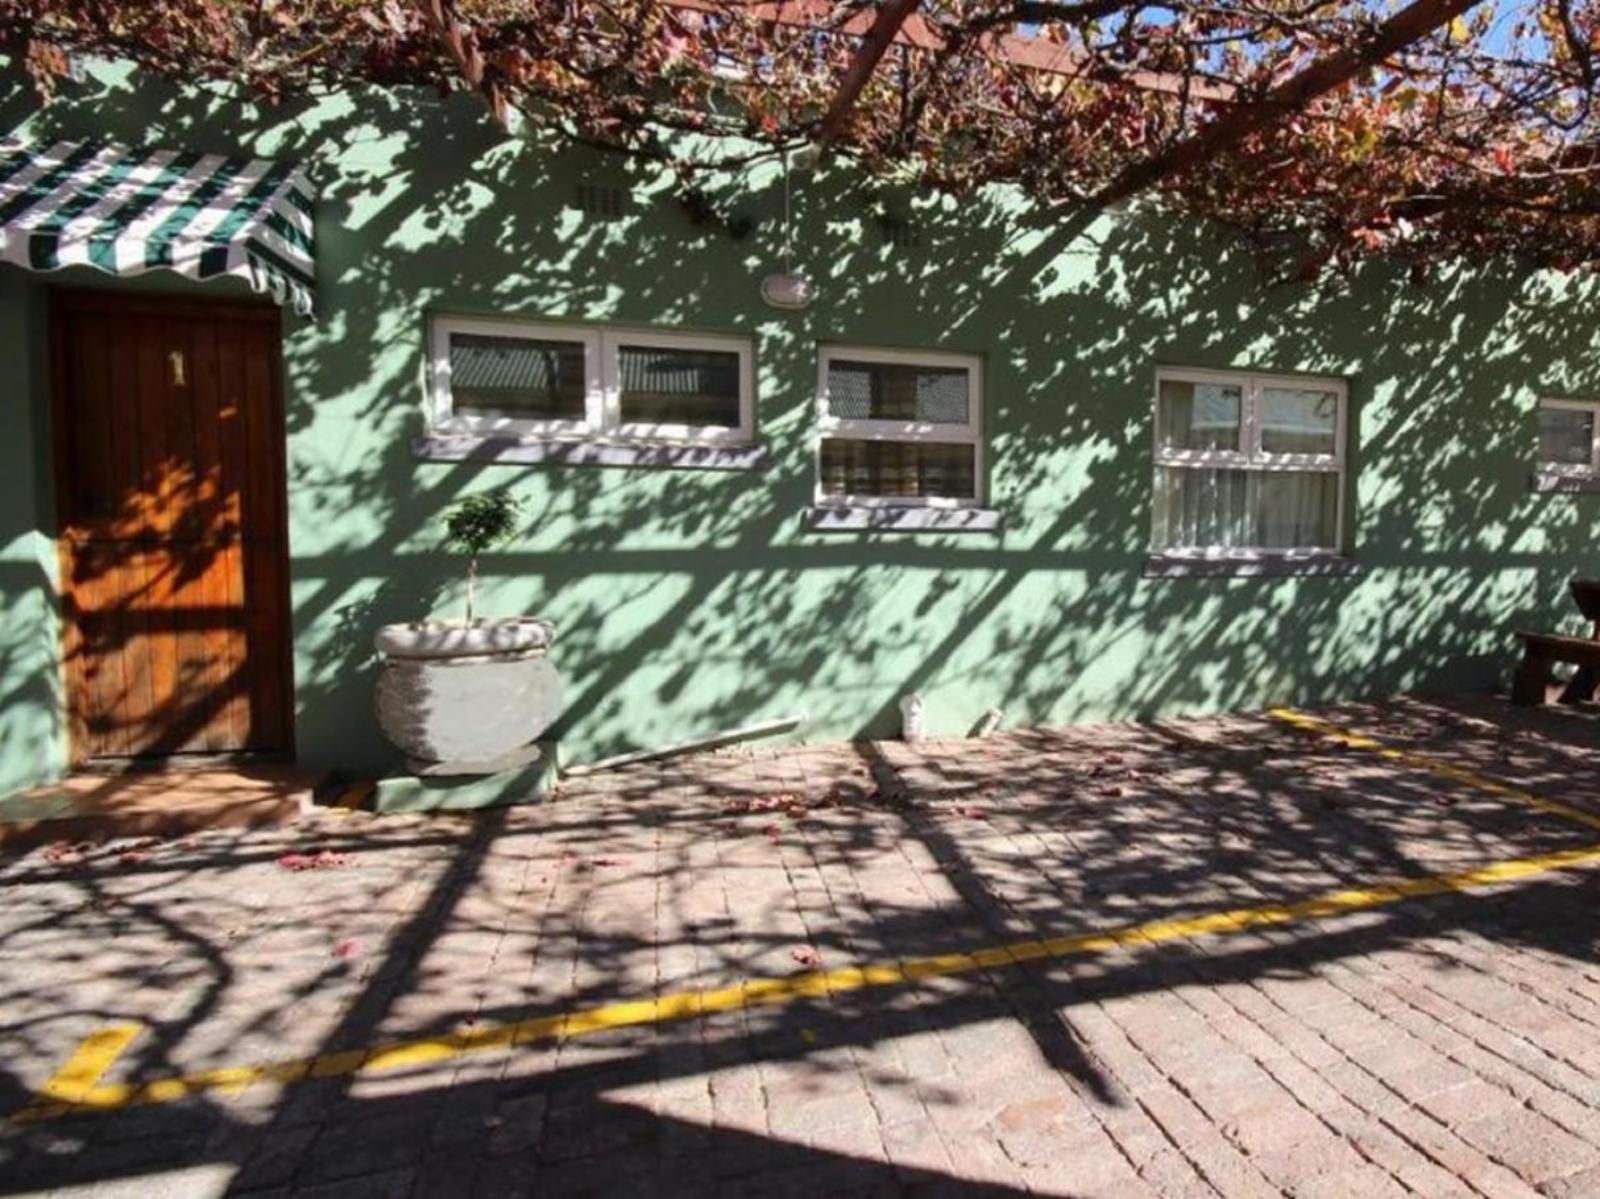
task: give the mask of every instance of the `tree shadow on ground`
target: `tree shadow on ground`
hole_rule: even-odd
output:
[[[822,966],[910,959],[1285,900],[1591,843],[1593,835],[1428,774],[1341,752],[1262,720],[1032,732],[965,746],[698,757],[599,777],[547,807],[474,819],[329,826],[317,845],[354,859],[349,869],[305,878],[299,903],[270,886],[283,841],[261,834],[87,866],[22,860],[5,872],[12,913],[0,956],[33,962],[37,981],[9,972],[10,1061],[59,1060],[63,1032],[123,1019],[144,1002],[152,1030],[128,1052],[127,1077],[160,1078],[218,1064],[337,1054],[376,1043],[457,1033],[630,999],[794,973],[797,944],[819,953]],[[405,1189],[428,1179],[452,1193],[696,1193],[794,1188],[989,1191],[983,1161],[885,1167],[881,1149],[839,1150],[854,1121],[872,1128],[886,1111],[921,1112],[919,1131],[962,1119],[1012,1168],[1036,1167],[1113,1111],[1137,1106],[1091,1018],[1119,999],[1323,976],[1329,967],[1419,945],[1447,960],[1470,940],[1585,963],[1595,961],[1590,874],[1525,881],[1508,893],[1438,896],[1228,936],[1131,946],[645,1026],[614,1028],[386,1075],[335,1076],[8,1130],[8,1188],[72,1185],[198,1165],[237,1168],[240,1190],[286,1182]],[[1503,709],[1412,701],[1342,714],[1490,768],[1512,729],[1520,769],[1537,770],[1542,792],[1581,803],[1600,802],[1583,756],[1600,746],[1600,726],[1581,716],[1491,718]],[[354,934],[382,943],[358,968],[328,952],[328,943]],[[932,1036],[963,1054],[936,1071],[907,1053]],[[1001,1093],[1044,1122],[1014,1127],[983,1109]],[[1073,1165],[1052,1161],[1068,1189]],[[1290,998],[1277,1019],[1300,1019]]]

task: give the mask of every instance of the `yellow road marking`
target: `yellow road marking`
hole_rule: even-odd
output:
[[[125,1049],[143,1030],[138,1023],[122,1023],[102,1027],[86,1036],[67,1060],[42,1086],[28,1105],[14,1119],[37,1119],[62,1113],[84,1102]]]
[[[1279,708],[1268,711],[1270,716],[1280,721],[1357,749],[1365,750],[1387,759],[1418,768],[1450,781],[1467,785],[1496,796],[1517,802],[1549,814],[1559,816],[1591,828],[1600,829],[1600,816],[1535,794],[1529,791],[1457,766],[1431,756],[1394,747],[1372,737],[1342,728],[1293,709]]]
[[[41,1094],[53,1102],[23,1109],[13,1120],[34,1120],[72,1112],[112,1111],[139,1104],[163,1103],[210,1091],[233,1092],[255,1083],[368,1074],[427,1066],[470,1052],[506,1050],[536,1042],[566,1039],[601,1030],[662,1024],[693,1019],[710,1013],[913,983],[918,980],[1098,952],[1123,946],[1140,947],[1192,937],[1220,935],[1373,909],[1409,899],[1507,883],[1536,875],[1600,863],[1599,844],[1499,862],[1461,872],[1403,879],[1291,901],[1153,921],[1051,938],[1027,940],[972,950],[851,966],[787,977],[756,979],[728,986],[632,1000],[438,1036],[264,1064],[238,1066],[143,1082],[104,1084],[97,1081],[138,1027],[102,1030],[92,1055],[87,1041]]]

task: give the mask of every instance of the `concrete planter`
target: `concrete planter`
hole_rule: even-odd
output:
[[[408,757],[410,767],[419,774],[460,775],[491,774],[525,765],[539,756],[534,742],[561,712],[561,679],[546,653],[556,634],[552,623],[528,617],[465,623],[425,622],[384,626],[375,638],[382,660],[376,695],[376,714],[385,736]]]

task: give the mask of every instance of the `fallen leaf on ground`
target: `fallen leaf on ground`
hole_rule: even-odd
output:
[[[764,830],[765,834],[771,842],[776,843],[780,837],[780,827],[775,823],[769,823]]]
[[[355,940],[346,940],[335,947],[333,952],[336,957],[343,959],[349,959],[358,956],[362,951],[361,941]]]
[[[821,955],[814,947],[806,945],[796,947],[791,950],[791,957],[804,968],[815,969],[821,965]]]
[[[126,865],[137,864],[148,860],[150,856],[147,852],[139,850],[127,850],[118,855],[118,863]]]
[[[804,797],[786,792],[728,801],[724,806],[724,810],[733,814],[787,810],[796,806],[804,807]]]
[[[85,841],[76,843],[64,842],[55,842],[45,848],[43,854],[47,861],[68,864],[77,863],[98,847],[92,842]]]
[[[984,809],[975,806],[967,805],[956,806],[955,813],[964,818],[986,820],[988,816]]]
[[[278,865],[285,870],[296,872],[341,868],[350,865],[352,861],[351,856],[326,850],[320,850],[313,854],[293,853],[285,854],[278,859]]]

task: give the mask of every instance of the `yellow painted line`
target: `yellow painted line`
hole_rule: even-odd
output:
[[[85,1037],[63,1065],[40,1088],[32,1100],[14,1119],[38,1119],[62,1113],[84,1103],[110,1068],[143,1029],[138,1023],[121,1023],[102,1027]]]
[[[438,1036],[265,1064],[228,1067],[182,1076],[126,1084],[101,1084],[98,1079],[133,1033],[123,1032],[112,1053],[110,1038],[96,1042],[95,1054],[85,1045],[41,1093],[51,1095],[51,1107],[27,1107],[12,1119],[39,1119],[71,1112],[113,1111],[139,1104],[163,1103],[210,1091],[233,1092],[257,1082],[280,1083],[426,1067],[472,1052],[513,1049],[533,1043],[563,1040],[602,1030],[657,1025],[694,1019],[711,1013],[914,983],[920,980],[1130,947],[1137,948],[1192,937],[1215,936],[1368,910],[1410,899],[1509,883],[1537,875],[1600,863],[1599,844],[1495,863],[1456,873],[1402,879],[1273,904],[1158,920],[1043,939],[1034,939],[965,951],[849,966],[786,977],[749,980],[728,986],[632,1000]]]
[[[1591,828],[1600,829],[1600,817],[1578,808],[1539,796],[1528,790],[1485,776],[1431,756],[1395,747],[1369,736],[1346,729],[1293,709],[1277,708],[1269,711],[1270,716],[1282,722],[1351,747],[1371,752],[1386,759],[1424,770],[1446,780],[1466,785],[1496,796],[1517,802],[1548,814],[1559,816]]]

